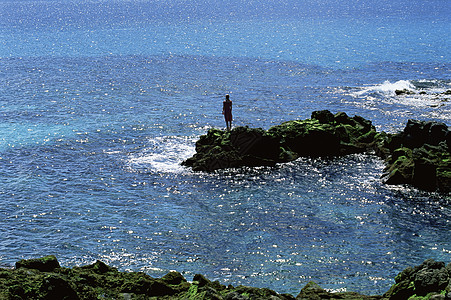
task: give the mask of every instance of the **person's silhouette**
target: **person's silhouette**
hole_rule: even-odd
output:
[[[227,100],[223,101],[223,110],[222,112],[225,118],[225,119],[227,130],[231,130],[232,124],[232,102],[230,99],[228,93],[225,97],[226,99]]]

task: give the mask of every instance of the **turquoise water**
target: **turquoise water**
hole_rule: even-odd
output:
[[[228,1],[71,1],[0,1],[0,266],[12,266],[17,259],[55,254],[63,266],[86,264],[100,259],[123,270],[143,271],[158,277],[173,269],[184,273],[188,279],[197,272],[225,284],[262,286],[296,295],[310,279],[331,290],[345,289],[371,294],[386,292],[398,271],[429,258],[450,262],[450,196],[419,191],[407,186],[384,186],[379,179],[385,164],[369,154],[326,160],[306,158],[272,168],[225,170],[211,174],[195,173],[179,164],[194,153],[194,142],[210,128],[225,128],[220,106],[226,92],[234,102],[234,124],[266,128],[287,120],[309,118],[313,110],[343,111],[371,119],[378,130],[401,131],[409,118],[451,123],[450,95],[441,94],[451,88],[450,25],[450,1],[359,1],[350,5],[336,1]],[[416,94],[395,97],[395,90],[407,88]]]

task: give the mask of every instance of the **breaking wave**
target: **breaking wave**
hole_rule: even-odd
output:
[[[164,136],[149,138],[148,146],[143,150],[138,153],[131,154],[129,157],[128,164],[132,170],[141,171],[148,171],[168,173],[180,173],[186,170],[180,163],[191,156],[195,153],[194,142],[195,144],[195,137]]]
[[[391,82],[387,80],[380,84],[371,85],[362,87],[352,90],[351,95],[358,97],[375,95],[375,94],[387,96],[393,96],[402,94],[405,95],[409,95],[420,94],[424,95],[433,94],[443,94],[443,96],[449,98],[450,94],[445,92],[451,88],[451,83],[449,82],[438,80],[416,80],[418,81],[410,80],[400,80],[395,82]]]

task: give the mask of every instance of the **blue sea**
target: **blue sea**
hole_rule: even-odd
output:
[[[295,295],[311,280],[332,291],[355,291],[367,294],[382,294],[392,285],[398,272],[429,259],[451,262],[451,195],[426,192],[407,186],[386,186],[380,179],[385,162],[370,153],[328,159],[304,158],[274,167],[222,170],[211,173],[194,172],[179,163],[194,154],[196,140],[211,128],[226,128],[221,111],[225,93],[234,102],[234,125],[267,128],[288,120],[310,118],[312,111],[325,109],[369,118],[379,131],[394,133],[402,130],[409,119],[432,120],[451,124],[451,96],[443,93],[451,88],[451,2],[447,0],[240,0],[126,0],[18,1],[0,0],[0,267],[11,267],[18,259],[54,254],[65,268],[101,260],[123,271],[142,271],[156,278],[176,269],[189,280],[197,273],[225,284],[265,287]],[[407,89],[414,93],[396,96],[397,89]]]

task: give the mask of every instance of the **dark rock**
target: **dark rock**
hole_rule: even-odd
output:
[[[324,298],[323,294],[324,295],[328,295],[327,291],[326,291],[319,286],[319,285],[312,281],[311,281],[305,285],[302,289],[300,293],[297,295],[296,300],[320,299]]]
[[[202,295],[202,299],[215,300],[223,300],[223,298],[215,289],[208,286],[204,286],[198,290],[199,294],[200,294]]]
[[[259,288],[243,286],[239,286],[235,289],[238,293],[243,294],[245,294],[252,295],[251,299],[272,299],[272,296],[277,297],[281,296],[274,291],[266,288]]]
[[[278,141],[274,141],[274,139],[266,134],[262,129],[253,129],[246,127],[237,127],[230,131],[223,131],[215,129],[211,129],[206,135],[200,137],[196,144],[196,154],[191,158],[182,163],[183,165],[190,166],[196,171],[213,171],[217,169],[233,168],[243,166],[270,166],[275,164],[275,160],[279,157],[280,149],[278,145]]]
[[[414,94],[416,93],[412,91],[407,89],[403,89],[401,90],[395,90],[395,94],[398,95],[405,95]]]
[[[21,285],[13,285],[9,287],[8,286],[8,290],[7,299],[14,300],[19,300],[26,299],[25,290]]]
[[[176,290],[162,280],[158,280],[151,281],[151,285],[149,290],[148,295],[153,296],[170,296],[176,294]]]
[[[414,165],[412,180],[412,184],[422,189],[434,191],[437,187],[436,166],[432,163],[423,163],[417,161]]]
[[[68,281],[60,276],[52,274],[46,277],[43,281],[40,290],[42,297],[42,299],[49,300],[59,299],[64,300],[78,300],[79,298],[76,292]]]
[[[326,110],[321,110],[323,111],[315,111],[311,114],[311,118],[314,119],[318,120],[321,124],[333,124],[334,122],[334,116],[330,111]]]
[[[143,273],[136,273],[131,276],[127,276],[123,282],[120,288],[121,293],[122,293],[145,294],[147,295],[152,293],[152,288],[154,288],[158,289],[158,285],[157,287],[153,287],[154,281],[151,277]]]
[[[436,170],[436,179],[437,187],[439,191],[451,191],[451,167],[449,166],[444,166],[442,167],[437,167]]]
[[[171,272],[161,278],[155,279],[141,272],[121,272],[98,261],[94,264],[70,269],[61,267],[56,267],[50,272],[32,268],[0,269],[0,299],[135,299],[214,299],[241,300],[245,299],[268,300],[291,300],[295,299],[291,294],[279,294],[271,289],[241,286],[235,287],[222,285],[217,281],[212,282],[204,276],[199,274],[195,275],[192,283],[187,282],[179,272]],[[399,299],[440,299],[449,300],[451,285],[451,263],[447,265],[433,260],[426,260],[421,265],[407,268],[398,274],[395,279],[395,284],[382,296],[367,296],[352,292],[343,292],[333,293],[325,290],[313,282],[308,283],[300,292],[296,299],[327,299],[332,300],[345,299],[354,300]]]
[[[446,193],[451,191],[451,163],[450,142],[451,132],[448,126],[443,123],[435,122],[428,122],[413,120],[409,120],[403,132],[393,135],[383,134],[377,136],[375,145],[376,153],[382,157],[387,159],[387,167],[383,176],[385,183],[390,184],[410,184],[422,189],[433,191],[437,190]]]
[[[451,275],[448,271],[448,269],[443,262],[437,262],[431,259],[425,261],[420,265],[413,268],[409,267],[396,276],[395,283],[385,295],[383,296],[392,300],[403,299],[407,299],[414,295],[421,296],[425,296],[430,293],[441,294],[451,283]]]
[[[197,282],[197,285],[200,287],[207,286],[212,283],[211,282],[210,280],[209,280],[204,276],[200,274],[195,274],[195,276],[193,278],[193,282]]]
[[[218,291],[221,291],[226,289],[226,287],[218,282],[219,281],[213,281],[213,282],[209,280],[204,276],[200,274],[196,274],[193,278],[193,282],[197,282],[195,283],[200,287],[206,287],[204,286],[210,287]]]
[[[448,274],[444,267],[440,269],[422,269],[416,273],[414,279],[415,291],[417,295],[425,295],[431,292],[440,291],[445,289],[449,283],[449,279]]]
[[[323,289],[317,284],[313,282],[309,282],[301,291],[297,296],[295,300],[318,300],[325,299],[336,300],[340,299],[357,300],[372,300],[381,299],[381,296],[369,296],[363,295],[353,292],[346,292],[332,293],[327,291]]]
[[[98,274],[103,274],[109,272],[117,272],[117,269],[113,267],[111,267],[105,264],[104,262],[97,260],[95,264],[85,266],[82,268],[91,270],[94,272]]]
[[[386,184],[402,184],[408,182],[412,182],[412,175],[415,165],[412,158],[412,151],[408,148],[400,148],[395,150],[390,158],[388,167],[385,170],[385,172],[382,178]]]
[[[173,271],[171,272],[162,277],[162,280],[168,284],[175,285],[179,285],[179,284],[187,282],[187,280],[178,272]]]
[[[404,300],[409,298],[416,293],[414,291],[414,286],[410,281],[406,280],[407,281],[402,281],[392,286],[391,289],[383,296],[391,300]]]
[[[388,134],[384,132],[377,133],[371,122],[359,116],[349,117],[344,111],[333,115],[329,110],[313,111],[311,119],[290,121],[272,127],[266,131],[260,128],[237,127],[230,131],[224,131],[216,129],[210,129],[207,134],[200,137],[196,144],[196,154],[181,164],[190,167],[195,171],[205,171],[209,172],[219,169],[242,167],[273,166],[279,163],[292,161],[302,156],[313,157],[328,157],[373,151],[379,156],[387,160],[387,166],[382,177],[385,184],[410,184],[422,189],[432,191],[436,190],[447,193],[451,191],[451,131],[445,123],[413,120],[408,121],[403,131],[396,134]]]
[[[434,122],[430,122],[428,130],[429,134],[425,142],[426,144],[435,145],[437,146],[442,142],[446,141],[447,137],[449,133],[448,126],[447,126],[443,123]]]
[[[279,295],[282,296],[279,298],[286,300],[294,300],[296,299],[293,295],[289,294],[285,294],[287,293]]]
[[[33,259],[25,259],[18,261],[15,265],[16,269],[23,268],[31,269],[35,269],[44,272],[50,272],[54,270],[55,268],[59,268],[60,267],[59,263],[54,255],[50,255],[41,258]]]
[[[223,131],[216,129],[209,130],[207,134],[200,137],[196,144],[196,154],[181,164],[191,167],[195,171],[213,171],[217,169],[240,167],[273,166],[277,163],[292,161],[301,156],[323,157],[336,156],[364,152],[372,149],[375,141],[376,131],[371,122],[361,117],[357,116],[351,118],[344,113],[333,114],[328,110],[312,112],[311,119],[303,120],[289,121],[273,127],[266,131],[260,128],[254,129],[247,127],[237,127],[230,131]]]
[[[400,138],[399,143],[406,147],[411,148],[416,148],[420,147],[425,144],[434,145],[438,145],[442,142],[446,143],[447,137],[449,133],[449,129],[447,125],[443,123],[435,122],[429,122],[414,120],[409,120],[403,132],[398,134],[399,138]],[[399,145],[395,145],[395,147],[399,147]]]
[[[248,297],[246,297],[242,295],[237,292],[232,292],[228,294],[224,297],[224,300],[248,300]]]

